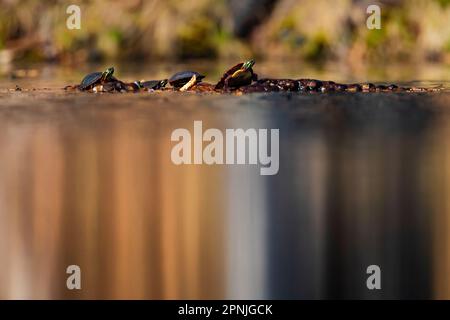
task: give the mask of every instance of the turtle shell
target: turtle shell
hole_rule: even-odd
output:
[[[85,76],[82,81],[79,87],[81,90],[85,90],[94,85],[102,78],[103,73],[101,72],[94,72]]]
[[[85,90],[89,89],[96,84],[98,84],[102,78],[102,77],[104,73],[102,72],[93,72],[84,77],[79,87],[80,90]],[[117,82],[118,80],[114,76],[110,75],[108,79],[101,82],[104,83],[113,82]]]
[[[168,81],[169,80],[165,79],[163,80],[153,80],[141,82],[141,86],[146,89],[150,89],[157,90],[163,88],[164,88]]]
[[[168,81],[170,85],[177,88],[183,86],[187,83],[188,83],[191,78],[195,75],[197,79],[197,83],[201,81],[201,80],[206,77],[202,75],[197,72],[191,71],[180,71],[182,72],[175,73]]]
[[[253,80],[256,80],[255,74],[254,74],[252,69],[244,70],[241,69],[236,72],[231,76],[225,79],[225,87],[234,88],[238,88],[242,86],[246,86],[251,84]]]
[[[216,85],[215,88],[216,90],[221,89],[223,89],[225,84],[225,80],[230,76],[234,74],[237,71],[241,69],[244,64],[245,63],[239,63],[224,73],[222,77]]]

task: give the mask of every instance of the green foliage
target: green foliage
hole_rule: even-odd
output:
[[[386,35],[386,28],[380,28],[382,29],[377,29],[369,30],[366,34],[366,44],[368,48],[373,49],[380,47],[386,40],[387,36]]]
[[[109,30],[108,29],[107,35],[110,40],[114,43],[118,45],[122,43],[123,39],[123,35],[121,30],[118,28],[113,28]]]
[[[327,38],[325,34],[321,32],[319,32],[315,34],[313,38],[307,40],[307,41],[304,48],[304,54],[305,58],[312,60],[320,59],[324,59],[326,56],[329,50],[329,44]]]
[[[450,0],[434,0],[437,1],[441,6],[441,7],[445,8],[450,5]]]
[[[213,21],[204,16],[200,16],[181,27],[178,34],[179,38],[178,48],[179,52],[178,55],[182,58],[192,58],[211,57],[217,54],[215,45],[218,40],[225,40],[225,34],[220,34]]]
[[[450,38],[449,38],[446,43],[444,47],[444,49],[446,52],[450,52]]]

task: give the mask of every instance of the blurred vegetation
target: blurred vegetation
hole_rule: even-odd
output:
[[[243,0],[239,2],[239,17],[255,15],[265,11],[264,19],[256,20],[249,33],[236,30],[236,17],[230,0],[197,0],[181,1],[177,0],[77,1],[0,0],[0,62],[53,60],[74,63],[107,59],[127,59],[132,60],[206,58],[234,58],[251,56],[281,59],[290,58],[316,60],[335,60],[361,63],[368,60],[429,61],[450,62],[450,0],[396,0],[386,1],[341,0],[337,1],[319,0],[273,0],[269,10],[259,10],[259,6],[267,5],[270,1]],[[366,26],[366,7],[373,3],[380,4],[382,11],[382,30],[369,30]],[[81,30],[69,30],[66,26],[67,8],[72,3],[81,7]],[[239,34],[249,35],[243,38]]]

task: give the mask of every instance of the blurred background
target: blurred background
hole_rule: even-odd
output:
[[[384,0],[380,1],[350,0],[329,1],[325,0],[181,0],[77,1],[0,0],[0,61],[4,63],[14,61],[58,61],[68,63],[78,63],[108,59],[126,59],[132,61],[169,60],[192,58],[218,58],[239,59],[243,56],[254,56],[267,59],[301,59],[317,61],[335,61],[357,64],[373,61],[413,61],[450,62],[450,0]],[[366,26],[366,9],[371,3],[381,6],[382,28],[378,30],[369,30]],[[66,8],[73,3],[81,8],[81,30],[69,30],[66,26]]]
[[[450,0],[335,1],[315,0],[56,1],[0,0],[0,298],[12,299],[95,298],[147,299],[374,298],[450,298],[450,111]],[[407,85],[441,86],[446,90],[425,94],[332,94],[202,95],[177,93],[95,94],[61,91],[62,86],[79,82],[85,74],[114,64],[119,79],[131,80],[168,77],[173,72],[191,68],[207,75],[206,81],[215,82],[227,68],[249,57],[257,57],[256,71],[261,77],[310,77],[347,82],[361,81],[388,82],[399,81]],[[171,132],[178,128],[192,128],[193,120],[202,120],[204,128],[280,128],[280,170],[278,176],[260,176],[256,166],[176,166],[170,161]],[[82,269],[82,291],[71,291],[66,289],[66,268],[75,263]],[[382,291],[366,289],[367,265],[378,264],[382,272]],[[368,4],[381,5],[381,30],[369,30],[366,26]],[[74,3],[81,7],[81,30],[66,29],[67,7]]]

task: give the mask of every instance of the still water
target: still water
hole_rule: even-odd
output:
[[[80,79],[85,70],[71,71],[49,67],[42,69],[37,79],[0,79],[0,298],[30,298],[211,299],[222,298],[245,299],[274,298],[450,298],[450,142],[450,95],[448,91],[430,94],[258,94],[245,96],[180,94],[104,94],[66,93],[58,88]],[[280,170],[276,176],[261,176],[257,165],[220,166],[196,165],[175,166],[171,160],[171,132],[178,128],[192,129],[194,120],[203,120],[203,128],[280,128]],[[349,72],[333,77],[326,70],[301,76],[321,76],[331,80],[376,80],[380,78],[404,81],[409,76],[385,75],[360,78]],[[80,265],[82,272],[82,291],[69,291],[66,287],[66,267],[73,264]],[[382,290],[369,291],[366,286],[366,267],[374,264],[381,267]],[[263,66],[261,71],[280,76],[291,76],[295,69]],[[128,68],[123,74],[145,77],[145,72],[138,68]],[[17,82],[25,88],[37,87],[37,91],[9,92]],[[173,65],[154,71],[157,75],[174,70]],[[213,72],[213,80],[221,73]]]

